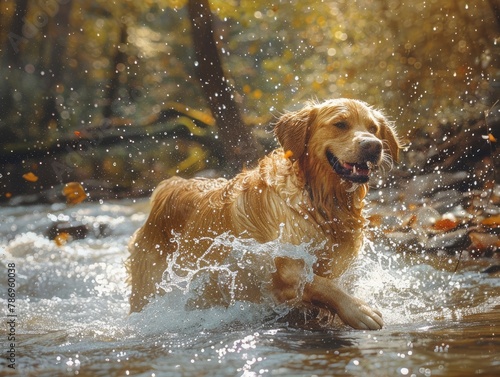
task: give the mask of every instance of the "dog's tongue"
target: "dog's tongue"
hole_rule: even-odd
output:
[[[366,165],[352,164],[344,162],[343,161],[342,166],[343,168],[350,171],[352,175],[368,176],[370,171],[368,167]]]

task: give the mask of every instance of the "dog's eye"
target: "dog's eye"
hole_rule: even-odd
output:
[[[368,131],[373,134],[376,134],[378,131],[378,127],[376,125],[372,125],[368,127]]]
[[[341,122],[337,122],[334,124],[337,128],[342,129],[347,129],[348,127],[348,123],[343,121],[339,121]]]

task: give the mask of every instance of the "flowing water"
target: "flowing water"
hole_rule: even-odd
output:
[[[41,376],[384,376],[500,376],[500,278],[481,272],[492,262],[488,260],[463,262],[455,273],[456,260],[434,256],[406,256],[389,251],[382,244],[368,243],[359,260],[341,282],[354,294],[380,309],[384,315],[385,327],[379,331],[356,331],[339,324],[331,328],[317,330],[289,327],[283,317],[285,309],[268,304],[255,304],[230,300],[230,306],[199,310],[186,310],[185,306],[196,279],[180,281],[171,275],[162,286],[168,293],[150,304],[143,312],[128,315],[128,293],[124,263],[127,256],[126,245],[130,236],[145,220],[147,209],[145,202],[122,201],[118,202],[86,204],[73,207],[58,204],[0,209],[0,245],[2,268],[0,272],[0,303],[2,310],[0,376]],[[257,260],[267,264],[278,243],[260,245],[251,241],[242,241],[225,235],[213,241],[233,245],[233,262],[241,266]],[[69,221],[88,225],[89,237],[59,245],[45,236],[47,229],[57,221]],[[310,255],[309,245],[302,245],[286,251],[303,257]],[[9,296],[9,283],[15,283],[15,295]]]

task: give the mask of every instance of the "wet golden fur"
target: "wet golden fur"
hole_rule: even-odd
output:
[[[337,99],[319,103],[311,103],[301,110],[284,114],[276,123],[275,134],[282,147],[263,158],[255,169],[244,171],[231,180],[197,178],[188,180],[176,177],[161,182],[153,194],[151,201],[152,209],[147,221],[134,235],[129,245],[131,255],[128,262],[132,288],[131,311],[140,311],[157,292],[157,287],[167,266],[166,257],[177,251],[182,255],[182,264],[196,263],[210,245],[210,238],[227,232],[239,237],[254,239],[262,243],[280,238],[280,242],[298,245],[304,242],[324,243],[324,247],[318,248],[313,281],[304,282],[304,261],[283,257],[275,258],[276,271],[270,276],[269,293],[279,302],[301,303],[318,307],[339,315],[343,322],[357,329],[377,329],[382,327],[381,313],[341,290],[334,282],[356,257],[362,245],[365,220],[362,213],[363,201],[368,189],[367,183],[356,183],[339,175],[325,154],[329,151],[347,167],[370,160],[369,166],[397,160],[400,145],[393,128],[382,114],[360,101],[345,99]],[[206,304],[217,304],[222,302],[218,289],[207,286],[203,296]],[[203,256],[203,264],[221,262],[229,251],[224,249]],[[236,298],[258,301],[263,293],[254,289],[239,292]],[[171,241],[174,233],[180,236],[180,244]],[[370,147],[361,148],[367,140]]]

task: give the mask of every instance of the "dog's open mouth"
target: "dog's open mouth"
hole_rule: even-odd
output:
[[[343,178],[356,183],[365,183],[369,181],[371,169],[375,165],[369,161],[361,163],[352,163],[344,162],[338,159],[334,154],[329,151],[327,151],[326,155],[329,162],[332,167],[337,174]]]

